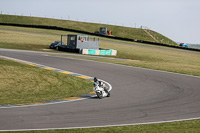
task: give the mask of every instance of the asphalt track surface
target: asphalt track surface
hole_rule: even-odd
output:
[[[184,75],[159,71],[145,69],[120,65],[90,61],[66,58],[62,58],[50,56],[45,56],[49,53],[21,51],[15,50],[0,49],[0,55],[36,63],[60,69],[74,72],[93,77],[95,76],[108,82],[112,85],[111,97],[102,99],[92,98],[84,100],[71,102],[40,106],[34,106],[14,108],[0,108],[0,130],[13,130],[32,129],[65,128],[88,127],[99,126],[132,124],[154,122],[179,120],[181,119],[200,118],[200,78],[198,77]]]

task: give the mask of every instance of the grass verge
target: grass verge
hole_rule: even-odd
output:
[[[86,94],[92,91],[92,84],[90,81],[79,78],[73,76],[67,75],[52,71],[43,69],[12,61],[0,58],[0,72],[1,70],[0,79],[0,105],[19,104],[27,104],[46,101],[62,99],[68,97],[79,96],[83,94]]]
[[[108,127],[94,128],[76,129],[69,129],[55,130],[37,131],[20,131],[20,133],[200,133],[200,120],[193,120],[191,121],[186,121],[176,122],[166,123],[154,124],[140,125],[126,126]]]

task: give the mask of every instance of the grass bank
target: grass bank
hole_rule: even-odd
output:
[[[148,35],[143,29],[139,28],[134,28],[119,26],[102,24],[92,23],[75,21],[67,20],[62,20],[46,18],[32,17],[25,16],[7,15],[0,15],[0,22],[3,23],[15,23],[19,24],[36,25],[55,26],[65,28],[78,30],[90,32],[94,33],[95,32],[99,32],[99,28],[102,27],[107,27],[109,31],[110,30],[111,30],[113,35],[119,37],[129,38],[134,39],[146,41],[155,42],[155,40]],[[158,42],[160,42],[171,45],[177,45],[175,42],[168,38],[162,35],[161,34],[151,30],[148,31],[160,41]]]
[[[83,94],[86,94],[92,91],[93,84],[90,81],[79,78],[72,76],[63,74],[56,72],[35,67],[8,60],[7,60],[0,58],[0,73],[1,71],[0,78],[0,105],[19,104],[27,104],[46,101],[62,99],[68,97],[79,96]]]

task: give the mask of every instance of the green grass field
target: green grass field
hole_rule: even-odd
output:
[[[19,49],[28,50],[40,50],[48,48],[48,45],[54,41],[60,39],[59,36],[53,36],[37,34],[29,34],[20,32],[10,31],[0,31],[0,47],[3,48]]]
[[[113,35],[115,36],[128,38],[140,40],[147,41],[155,42],[155,40],[150,37],[143,29],[137,28],[124,27],[120,26],[110,25],[100,24],[92,23],[82,22],[67,20],[62,20],[45,18],[33,17],[20,16],[8,15],[0,15],[0,22],[5,23],[15,23],[20,24],[37,25],[56,26],[66,28],[84,31],[91,32],[91,33],[98,32],[100,27],[107,27],[109,31],[110,30],[111,30]],[[171,45],[177,45],[175,42],[168,38],[162,35],[161,34],[151,30],[150,33],[156,37],[160,42],[165,43]]]
[[[80,96],[81,95],[86,94],[92,91],[93,84],[90,81],[64,74],[59,73],[54,71],[47,70],[24,64],[0,58],[0,72],[1,70],[0,79],[0,105],[27,104],[61,99],[68,97]]]

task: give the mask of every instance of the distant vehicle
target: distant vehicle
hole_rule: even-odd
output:
[[[188,47],[188,44],[184,43],[180,43],[179,46],[184,47]]]
[[[61,41],[56,41],[52,43],[51,43],[49,47],[51,49],[55,49],[58,43],[61,43]]]
[[[184,47],[188,47],[188,44],[183,44]]]
[[[99,34],[104,35],[105,35],[108,36],[106,35],[111,36],[111,31],[107,31],[107,28],[105,27],[101,27],[100,30]]]
[[[68,47],[67,46],[63,41],[62,43],[60,42],[56,45],[55,46],[56,50],[64,50]]]

